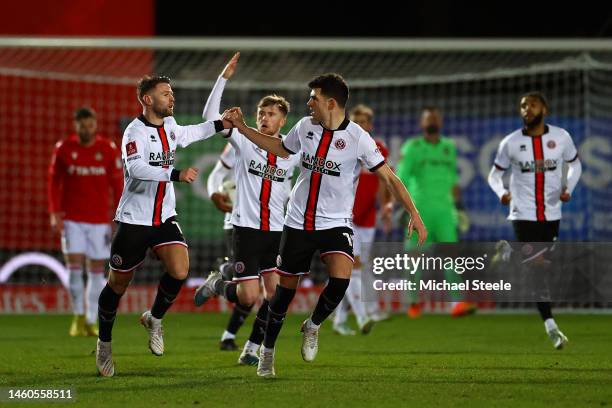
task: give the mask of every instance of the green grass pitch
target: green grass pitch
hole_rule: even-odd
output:
[[[461,320],[442,315],[426,316],[414,321],[400,315],[377,325],[369,336],[341,337],[332,333],[330,322],[324,323],[320,338],[319,355],[314,363],[305,363],[301,360],[299,327],[303,316],[289,316],[277,344],[276,379],[266,380],[256,377],[255,368],[236,365],[238,352],[220,352],[217,343],[228,317],[222,314],[169,314],[164,321],[166,353],[163,357],[154,357],[147,348],[147,336],[136,315],[119,315],[115,326],[113,347],[116,370],[115,378],[101,378],[96,375],[94,351],[96,338],[70,338],[67,334],[70,316],[18,316],[0,315],[0,387],[75,389],[77,401],[69,406],[100,407],[248,407],[271,406],[277,407],[410,406],[522,407],[527,406],[557,407],[612,406],[612,318],[604,315],[561,315],[556,319],[571,341],[563,351],[554,350],[544,332],[542,324],[535,312],[531,315],[475,315]],[[251,316],[239,334],[238,342],[243,343],[250,332]],[[2,403],[3,406],[38,406],[31,403]]]

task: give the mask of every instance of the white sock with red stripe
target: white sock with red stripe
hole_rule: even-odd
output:
[[[79,315],[85,315],[84,296],[84,289],[83,270],[82,266],[78,265],[68,265],[68,269],[70,273],[69,278],[69,290],[71,298],[72,309],[74,314]]]
[[[103,267],[89,271],[87,272],[87,282],[85,290],[86,304],[86,323],[90,324],[94,324],[97,322],[98,310],[98,300],[101,292],[106,284],[106,280]]]

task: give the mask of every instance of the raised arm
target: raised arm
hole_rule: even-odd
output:
[[[232,77],[235,71],[240,54],[238,51],[228,63],[217,80],[208,98],[203,111],[202,116],[204,120],[217,120],[221,118],[220,108],[221,100],[227,81]]]

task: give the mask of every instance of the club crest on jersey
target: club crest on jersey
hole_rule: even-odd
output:
[[[235,263],[234,268],[237,273],[243,273],[245,270],[245,263],[240,261]]]
[[[122,262],[122,257],[117,254],[114,254],[112,257],[112,262],[114,265],[121,266],[123,261]]]
[[[172,131],[171,130],[170,135],[171,140],[175,141],[176,139],[175,133]]]
[[[96,152],[95,156],[95,160],[97,161],[101,161],[103,157],[101,153],[100,152]]]
[[[554,149],[556,147],[556,143],[552,140],[551,140],[547,142],[547,147],[550,149]]]
[[[71,154],[71,158],[74,160],[76,160],[78,156],[78,153],[76,152],[72,152]]]
[[[346,142],[342,138],[338,138],[334,143],[335,148],[339,150],[343,150],[346,146]]]
[[[135,141],[132,141],[126,144],[126,152],[127,156],[130,156],[137,153],[137,146]]]

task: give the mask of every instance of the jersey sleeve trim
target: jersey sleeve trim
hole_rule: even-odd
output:
[[[386,160],[384,160],[380,162],[380,163],[369,169],[370,172],[374,172],[384,165],[386,162]]]
[[[291,150],[285,145],[284,141],[281,141],[281,144],[284,149],[292,155],[294,155],[297,153]]]
[[[567,161],[567,163],[571,163],[575,161],[579,158],[579,154],[577,152],[576,154],[572,159]]]
[[[233,169],[231,168],[233,167],[229,165],[224,161],[222,160],[224,159],[219,158],[219,161],[223,166],[224,167],[229,170]]]
[[[223,135],[223,138],[228,139],[231,137],[234,129],[235,128],[231,128],[227,134],[228,135]]]

